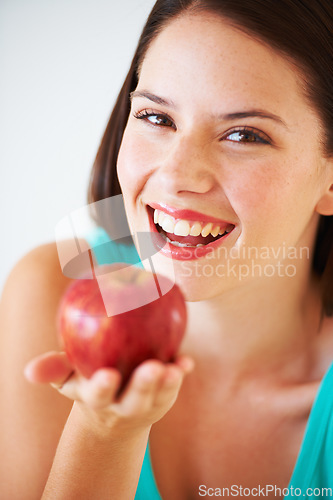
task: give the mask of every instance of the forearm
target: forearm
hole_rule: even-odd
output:
[[[79,498],[86,498],[90,500],[102,500],[112,498],[119,500],[130,500],[134,498],[137,484],[148,439],[150,428],[146,428],[134,431],[102,430],[89,425],[79,406],[74,404],[73,409],[64,429],[44,493],[42,500],[69,500]]]

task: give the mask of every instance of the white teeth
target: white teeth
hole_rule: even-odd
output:
[[[162,235],[165,240],[169,243],[178,247],[184,247],[193,248],[205,246],[203,244],[193,245],[191,245],[187,243],[182,243],[177,241],[173,241],[168,238],[167,236],[163,235]]]
[[[211,223],[209,223],[205,225],[201,232],[201,235],[204,237],[208,236],[208,233],[209,235],[212,229],[213,224]]]
[[[219,225],[218,227],[217,225],[211,232],[212,236],[214,237],[218,236],[220,229]]]
[[[165,232],[172,233],[174,232],[175,224],[175,220],[169,216],[167,215],[165,215],[165,216],[162,223],[162,228]]]
[[[164,212],[156,210],[155,212],[159,213],[158,214],[158,223],[161,227],[162,226],[163,220],[166,214]]]
[[[201,223],[198,221],[193,222],[185,220],[179,219],[178,220],[162,211],[155,209],[154,212],[154,223],[159,225],[165,232],[185,237],[189,235],[197,237],[201,235],[206,238],[210,234],[214,237],[231,232],[234,226],[231,224],[225,229],[211,222],[207,223]],[[190,246],[187,244],[183,243],[178,246]]]
[[[190,232],[190,225],[187,221],[181,220],[179,220],[176,224],[174,228],[174,234],[180,236],[188,236]]]
[[[190,231],[190,235],[193,236],[199,236],[201,233],[202,227],[200,223],[199,222],[195,222],[192,226]]]

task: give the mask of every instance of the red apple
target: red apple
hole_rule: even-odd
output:
[[[166,278],[132,266],[122,267],[118,264],[111,266],[101,266],[96,274],[96,279],[83,279],[75,280],[66,291],[61,301],[58,313],[58,321],[60,337],[69,359],[79,372],[88,378],[98,369],[104,367],[113,367],[119,370],[123,377],[123,385],[127,382],[134,368],[147,359],[157,359],[163,362],[169,362],[173,360],[185,333],[186,321],[186,305],[179,287]]]

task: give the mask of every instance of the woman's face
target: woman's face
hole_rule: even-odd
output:
[[[300,78],[292,65],[270,48],[232,27],[221,18],[208,14],[198,15],[185,15],[170,23],[152,43],[143,61],[138,86],[132,97],[132,106],[118,158],[118,174],[132,231],[156,231],[157,239],[165,245],[155,259],[156,271],[164,272],[172,256],[178,280],[191,301],[214,296],[251,278],[250,264],[254,254],[265,255],[268,260],[274,253],[313,245],[318,217],[316,207],[328,182],[321,142],[322,131],[319,119],[302,94]],[[240,279],[239,266],[248,266],[249,275]],[[237,259],[230,260],[230,251]],[[195,236],[203,230],[205,236]],[[217,230],[223,235],[216,239]],[[165,243],[166,232],[170,242]]]

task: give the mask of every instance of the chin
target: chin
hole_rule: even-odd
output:
[[[225,279],[218,277],[215,272],[210,277],[200,274],[200,267],[196,266],[194,262],[187,262],[175,261],[158,254],[152,258],[154,271],[159,274],[165,275],[180,287],[184,296],[186,301],[191,302],[197,302],[212,299],[225,293],[232,284]],[[150,264],[146,261],[144,265],[148,271]]]

